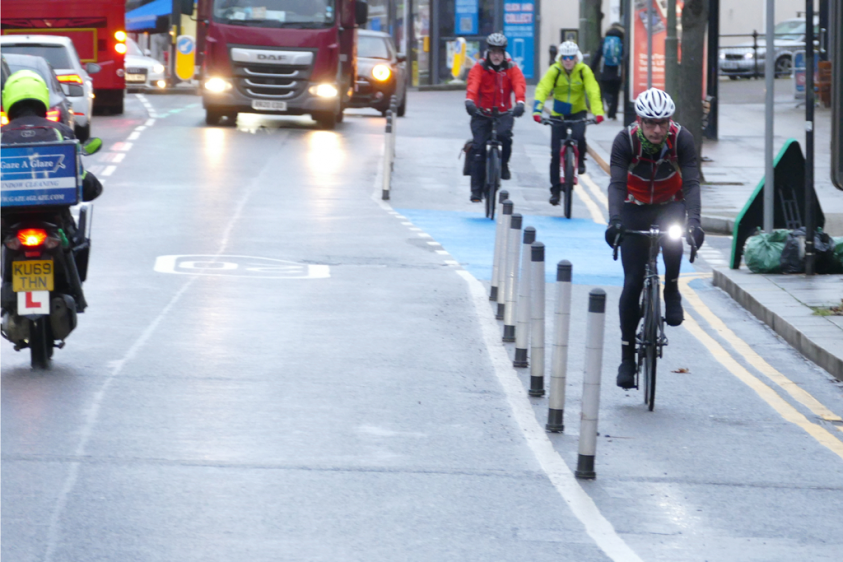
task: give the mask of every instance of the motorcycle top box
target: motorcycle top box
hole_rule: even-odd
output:
[[[67,206],[75,205],[81,201],[81,169],[79,145],[77,141],[64,141],[52,143],[39,143],[10,145],[4,146],[0,155],[0,196],[3,209],[14,207]]]

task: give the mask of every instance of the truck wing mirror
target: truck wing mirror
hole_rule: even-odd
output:
[[[368,20],[368,5],[365,1],[357,0],[355,3],[355,22],[358,26],[362,26],[367,24]]]

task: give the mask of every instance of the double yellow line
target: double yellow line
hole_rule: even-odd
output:
[[[708,274],[696,273],[681,276],[679,284],[684,299],[709,326],[754,368],[766,377],[794,400],[809,410],[820,420],[830,423],[843,423],[843,419],[835,414],[810,394],[769,364],[707,307],[699,296],[690,286],[691,281],[711,276]],[[706,332],[692,316],[686,315],[683,325],[712,355],[725,368],[755,392],[787,421],[796,425],[843,460],[843,442],[824,427],[810,420],[769,386],[744,367],[716,340]],[[603,213],[589,193],[608,210],[608,202],[600,187],[586,174],[579,176],[586,189],[575,190],[596,223],[607,224]],[[835,426],[838,431],[843,432],[843,426]]]

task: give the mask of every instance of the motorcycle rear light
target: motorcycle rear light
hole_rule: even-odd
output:
[[[51,109],[47,111],[47,115],[46,116],[48,120],[55,122],[59,122],[60,118],[60,111],[57,109]]]
[[[47,232],[43,229],[24,229],[19,231],[18,230],[17,238],[23,246],[32,247],[41,246],[47,238]]]
[[[79,75],[75,74],[70,74],[66,75],[57,75],[59,82],[66,83],[76,83],[82,85],[83,81]]]

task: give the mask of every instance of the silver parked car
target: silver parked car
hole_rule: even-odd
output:
[[[125,82],[127,91],[153,91],[167,87],[165,65],[150,56],[150,51],[143,52],[131,38],[126,38],[127,50],[125,57]]]
[[[95,63],[82,64],[71,40],[67,37],[46,35],[0,35],[0,47],[4,54],[17,54],[43,57],[53,67],[60,83],[78,86],[80,88],[72,88],[68,97],[73,107],[75,126],[75,133],[78,139],[90,138],[90,131],[94,97],[93,82],[88,73],[98,73],[101,67]]]
[[[733,80],[741,77],[763,76],[765,71],[766,45],[765,33],[759,33],[757,40],[757,60],[752,40],[735,46],[720,48],[719,63],[720,74],[728,76]],[[774,30],[775,36],[774,44],[775,48],[775,77],[789,76],[792,71],[794,53],[805,49],[806,22],[804,18],[794,18],[783,21],[776,25]],[[815,27],[815,38],[819,38],[818,16],[814,21]]]

